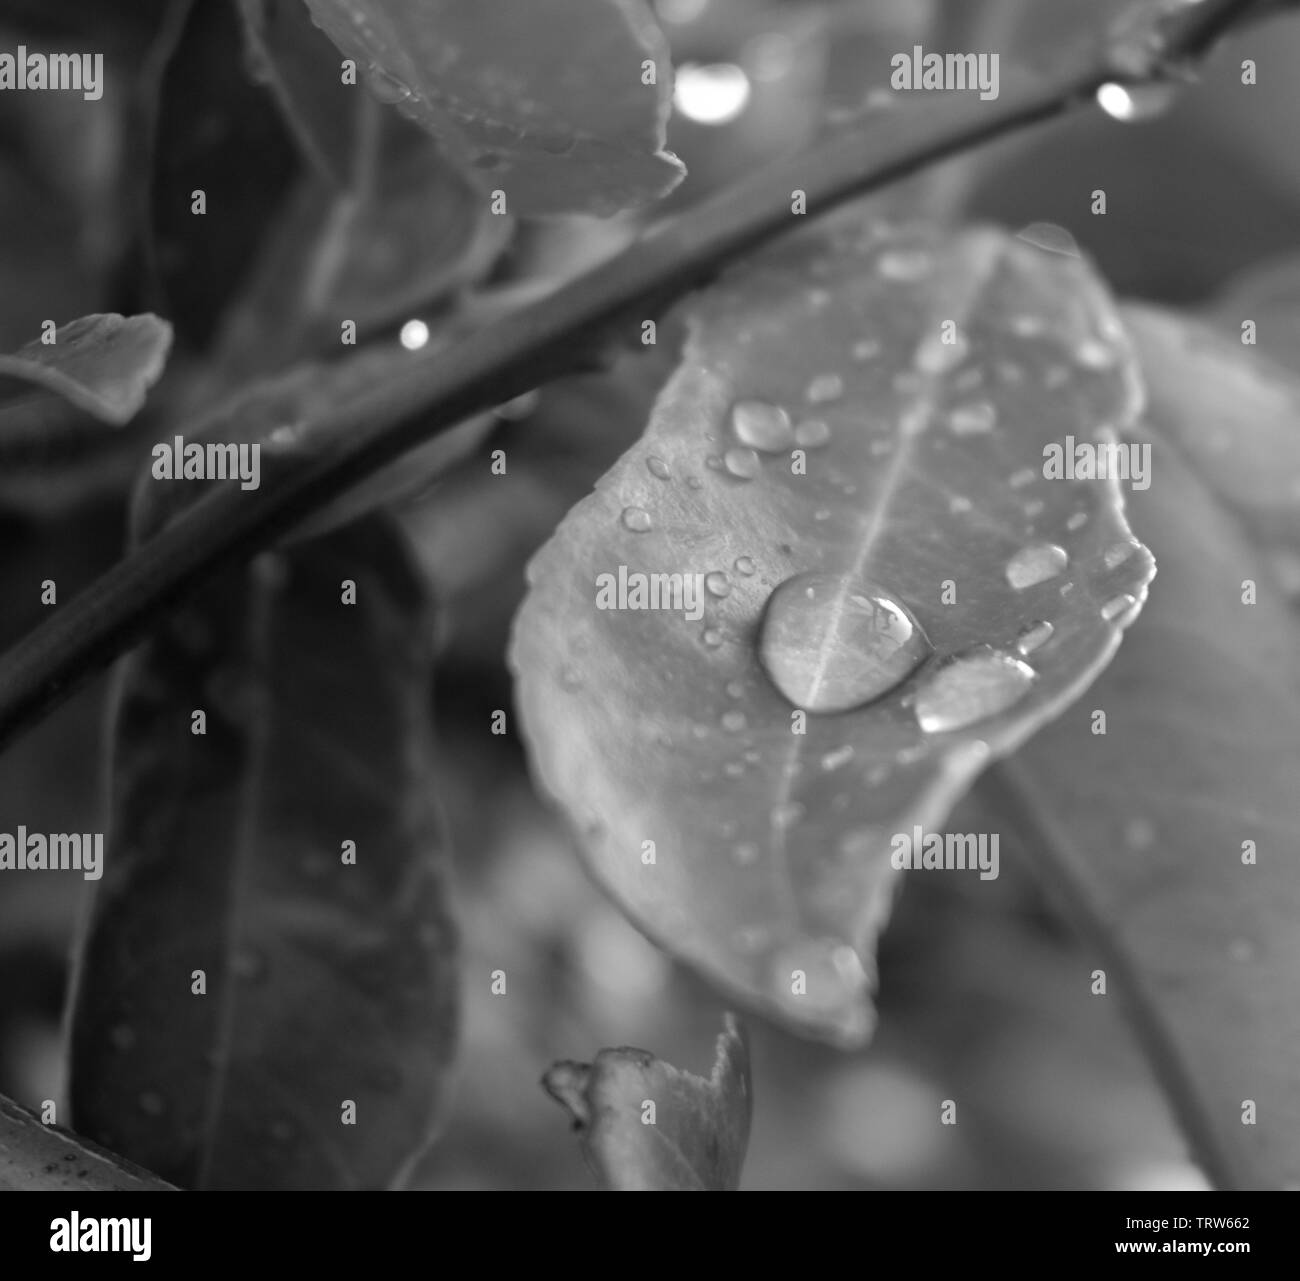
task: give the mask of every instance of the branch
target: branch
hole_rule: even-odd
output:
[[[1065,59],[1050,77],[1009,75],[998,99],[972,104],[968,96],[942,95],[872,110],[802,154],[780,160],[650,231],[619,256],[459,342],[439,361],[343,403],[312,427],[312,437],[328,441],[319,454],[294,469],[272,469],[256,491],[227,487],[212,491],[24,638],[0,659],[0,747],[47,712],[81,682],[130,646],[155,616],[214,572],[263,548],[311,513],[437,432],[573,370],[595,341],[613,336],[631,315],[639,320],[714,274],[720,267],[791,227],[792,191],[803,190],[808,214],[813,216],[957,153],[1089,105],[1102,83],[1164,78],[1246,15],[1276,6],[1276,0],[1203,0],[1198,4],[1152,0],[1133,10],[1137,24]]]

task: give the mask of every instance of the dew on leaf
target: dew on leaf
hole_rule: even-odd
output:
[[[1037,621],[1029,624],[1020,631],[1017,639],[1016,648],[1022,655],[1028,655],[1040,647],[1052,636],[1054,629],[1052,623],[1045,621]]]
[[[722,459],[727,472],[738,479],[751,480],[758,475],[761,469],[761,463],[758,453],[752,448],[729,448]]]
[[[747,721],[745,713],[732,709],[722,714],[721,721],[722,727],[729,732],[734,733],[740,732],[746,727]]]
[[[782,452],[790,448],[794,440],[793,425],[789,414],[784,408],[759,400],[741,400],[734,405],[731,412],[732,429],[737,439],[745,446],[765,452]]]
[[[821,757],[820,764],[823,770],[832,771],[840,768],[853,759],[855,752],[852,744],[845,744],[839,748],[825,754]]]
[[[1051,543],[1035,543],[1020,549],[1008,560],[1005,570],[1007,580],[1014,589],[1022,590],[1057,576],[1065,569],[1069,561],[1068,554],[1059,545]]]
[[[647,458],[646,465],[651,474],[660,479],[668,479],[671,474],[669,466],[663,459],[653,455]]]
[[[634,506],[629,506],[624,508],[621,514],[621,521],[624,527],[632,532],[640,533],[649,531],[652,527],[651,515],[642,508]]]
[[[759,654],[762,665],[778,689],[795,706],[814,712],[844,711],[878,698],[901,683],[932,651],[928,640],[910,611],[879,586],[867,580],[822,572],[800,574],[782,583],[770,597],[761,625]]]
[[[714,571],[707,574],[704,581],[707,591],[712,595],[722,599],[731,593],[731,584],[725,573],[718,571]]]
[[[928,732],[945,732],[960,729],[1008,709],[1025,694],[1035,679],[1035,673],[1025,662],[986,646],[978,646],[959,655],[923,677],[917,692],[915,710],[919,726]]]
[[[734,563],[734,568],[738,574],[749,576],[755,574],[755,563],[750,557],[742,556],[736,559]]]

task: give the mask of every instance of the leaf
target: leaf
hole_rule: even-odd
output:
[[[1300,1178],[1300,1109],[1297,1104],[1295,976],[1300,969],[1300,871],[1295,848],[1300,814],[1300,632],[1264,562],[1213,488],[1188,463],[1181,446],[1191,432],[1218,432],[1216,385],[1221,368],[1193,341],[1180,354],[1165,348],[1159,358],[1177,363],[1157,369],[1153,347],[1142,345],[1153,388],[1181,386],[1178,402],[1153,399],[1152,416],[1166,428],[1179,419],[1177,443],[1144,428],[1153,443],[1150,489],[1130,494],[1131,521],[1159,558],[1160,571],[1142,619],[1086,698],[1037,736],[1030,747],[998,767],[1015,803],[1007,808],[1008,824],[1027,814],[1041,866],[1110,944],[1096,947],[1081,983],[1098,967],[1111,974],[1111,990],[1126,988],[1197,1157],[1219,1187],[1294,1186]],[[1231,449],[1254,456],[1263,468],[1300,463],[1295,443],[1285,457],[1265,452],[1273,433],[1243,417]],[[1104,739],[1091,733],[1093,709],[1108,713]],[[1258,603],[1242,604],[1244,578],[1258,581]],[[1254,1100],[1258,1122],[1243,1124],[1244,1101]],[[1245,841],[1255,842],[1258,862],[1243,864]],[[1199,390],[1201,407],[1190,421],[1183,417]]]
[[[677,159],[663,149],[673,81],[667,45],[643,0],[533,0],[525,6],[510,0],[307,0],[313,16],[344,54],[355,59],[377,97],[397,104],[467,166],[478,170],[488,188],[505,190],[511,213],[534,215],[582,212],[604,215],[666,195],[685,173]],[[654,84],[644,85],[642,67],[654,63]]]
[[[151,314],[126,317],[113,313],[84,316],[57,329],[54,344],[32,341],[13,354],[0,354],[0,379],[16,380],[24,388],[0,387],[0,431],[12,414],[30,422],[32,415],[42,421],[50,411],[41,392],[52,394],[106,423],[121,427],[142,409],[148,391],[162,374],[173,335],[170,324]],[[26,386],[41,389],[35,397],[25,390]]]
[[[339,188],[350,181],[358,120],[356,87],[344,84],[336,51],[310,18],[302,0],[238,0],[245,36],[257,78],[269,88],[299,145],[320,174]]]
[[[1242,322],[1252,320],[1257,328],[1256,339],[1260,352],[1283,364],[1294,363],[1300,351],[1300,255],[1290,253],[1272,257],[1237,275],[1214,302],[1211,315],[1235,336],[1236,346],[1241,347]]]
[[[714,1066],[708,1080],[680,1070],[641,1050],[626,1047],[600,1050],[593,1064],[558,1062],[543,1077],[543,1087],[569,1111],[580,1134],[584,1157],[605,1190],[737,1190],[749,1136],[752,1100],[747,1038],[739,1021],[728,1013],[716,1045]],[[654,1104],[654,1122],[645,1122],[647,1101]]]
[[[517,618],[511,659],[533,770],[578,826],[593,875],[646,932],[728,991],[804,1032],[855,1045],[869,1035],[872,950],[897,879],[889,860],[894,836],[935,826],[989,758],[1011,751],[1081,694],[1106,663],[1143,598],[1153,565],[1124,525],[1117,482],[1045,481],[1043,448],[1068,436],[1104,441],[1139,409],[1132,360],[1108,299],[1086,266],[992,231],[883,233],[846,221],[779,246],[692,303],[683,364],[660,396],[645,435],[573,510],[530,566],[531,591]],[[699,622],[679,610],[598,609],[599,575],[678,574],[701,589]],[[1040,638],[1050,623],[1052,642],[1023,659],[1017,639]],[[772,674],[808,708],[806,733]],[[939,342],[945,320],[965,346]],[[806,454],[806,475],[794,473],[795,448]],[[744,447],[767,434],[768,453]],[[917,620],[907,641],[904,610]]]
[[[72,1030],[71,1100],[78,1129],[181,1185],[200,1188],[351,1188],[389,1185],[426,1148],[439,1122],[457,1022],[454,935],[445,900],[446,857],[430,799],[430,611],[404,545],[384,519],[372,519],[227,576],[170,616],[164,629],[125,662],[117,706],[109,831],[103,875],[78,969]],[[340,604],[343,580],[356,582],[356,605]],[[191,733],[194,709],[206,711],[206,735]],[[206,974],[206,995],[191,994],[197,970]],[[356,1103],[356,1124],[343,1124],[346,1100]],[[355,865],[342,861],[348,841],[355,842]]]
[[[0,1095],[0,1191],[57,1191],[62,1192],[176,1190],[149,1173],[91,1143],[56,1127],[45,1125],[25,1109]]]

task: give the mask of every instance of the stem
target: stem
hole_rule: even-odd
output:
[[[1113,41],[1072,54],[1049,79],[1009,76],[1000,98],[974,105],[958,95],[941,95],[876,111],[797,156],[780,160],[650,231],[617,257],[458,343],[445,356],[343,404],[313,425],[313,436],[329,440],[316,457],[291,470],[274,469],[257,491],[226,487],[209,493],[14,646],[0,661],[0,748],[50,709],[79,683],[131,645],[155,615],[216,571],[251,554],[388,462],[440,431],[574,369],[596,338],[666,304],[759,244],[792,227],[791,192],[803,190],[809,216],[919,170],[937,160],[1088,105],[1101,83],[1136,75]],[[1203,49],[1215,35],[1272,0],[1210,0],[1171,9],[1163,0],[1152,0],[1137,11],[1158,15],[1161,56],[1143,64],[1150,77]]]

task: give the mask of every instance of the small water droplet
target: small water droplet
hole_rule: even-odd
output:
[[[724,467],[731,475],[743,480],[751,480],[758,475],[761,469],[759,454],[752,448],[733,448],[727,450],[723,459]]]
[[[791,447],[794,437],[793,427],[790,416],[784,408],[760,400],[741,400],[734,405],[731,412],[732,431],[743,445],[766,452],[783,452]]]
[[[721,631],[715,628],[709,628],[704,630],[701,637],[702,641],[707,647],[714,648],[722,644],[723,637]]]
[[[958,331],[951,342],[944,342],[939,335],[929,334],[919,345],[914,356],[915,368],[925,374],[937,375],[949,372],[965,360],[969,352],[969,341]]]
[[[747,720],[743,712],[733,709],[725,712],[721,718],[722,727],[728,732],[737,733],[746,728]]]
[[[649,531],[652,527],[652,520],[648,512],[642,508],[634,506],[630,506],[623,509],[621,516],[621,522],[626,529],[632,532],[640,533]]]
[[[155,1091],[143,1091],[138,1098],[138,1106],[145,1115],[152,1117],[159,1117],[165,1112],[165,1102],[161,1094]]]
[[[933,268],[933,262],[929,254],[919,250],[887,250],[881,254],[877,262],[877,270],[882,277],[897,282],[914,282],[924,278],[930,274]]]
[[[1135,545],[1130,542],[1115,543],[1105,551],[1103,559],[1107,569],[1113,569],[1130,559],[1136,549]]]
[[[736,559],[734,563],[734,568],[736,572],[744,576],[752,576],[755,572],[755,563],[750,557],[742,556]]]
[[[1121,594],[1112,598],[1103,604],[1101,611],[1102,618],[1108,621],[1112,621],[1134,609],[1137,605],[1137,600],[1131,594]]]
[[[888,778],[891,772],[891,767],[887,764],[882,763],[873,766],[865,772],[864,779],[869,786],[878,786]]]
[[[686,483],[688,487],[693,490],[697,490],[701,489],[703,483],[698,476],[691,476],[687,477]]]
[[[759,849],[757,845],[751,842],[741,842],[732,847],[731,854],[733,861],[742,866],[749,866],[756,862],[759,856]]]
[[[985,646],[979,646],[963,653],[925,677],[917,692],[915,709],[919,726],[928,732],[945,732],[959,729],[1002,712],[1018,701],[1028,690],[1035,678],[1034,670],[1018,659]]]
[[[1027,655],[1039,648],[1052,636],[1054,629],[1052,623],[1045,621],[1036,621],[1029,624],[1021,630],[1018,636],[1016,647],[1022,655]]]
[[[1112,367],[1118,359],[1117,354],[1110,345],[1095,339],[1089,339],[1080,343],[1074,350],[1075,357],[1079,364],[1088,369],[1103,370]]]
[[[952,514],[963,514],[972,511],[972,503],[970,499],[964,496],[958,495],[953,495],[949,501],[949,509]]]
[[[668,464],[662,459],[656,456],[650,456],[647,460],[646,465],[651,474],[660,479],[668,479],[671,474]]]
[[[855,343],[851,350],[852,358],[858,362],[864,362],[874,358],[882,350],[879,340],[867,339]]]
[[[804,941],[782,947],[772,959],[771,982],[775,1000],[786,1013],[801,1021],[823,1025],[830,1024],[837,1035],[847,1043],[859,1042],[869,1030],[871,1018],[867,1000],[870,988],[870,980],[857,951],[838,939]]]
[[[744,764],[740,761],[729,761],[724,765],[723,770],[728,777],[734,778],[738,778],[742,776],[744,772]]]
[[[848,743],[839,748],[827,753],[822,756],[820,763],[823,770],[833,771],[842,767],[853,759],[855,752],[853,746]]]
[[[779,830],[784,830],[794,825],[804,816],[805,808],[800,802],[786,802],[773,807],[770,813],[771,824]]]
[[[949,428],[957,435],[968,435],[985,433],[993,429],[997,422],[997,411],[991,403],[985,400],[955,407],[948,416]]]
[[[1144,850],[1149,848],[1153,845],[1155,838],[1155,829],[1153,824],[1145,818],[1138,817],[1127,820],[1124,829],[1124,839],[1127,846],[1134,850]]]
[[[1168,82],[1122,85],[1111,81],[1100,86],[1095,94],[1098,105],[1115,120],[1127,123],[1141,122],[1157,118],[1171,106],[1177,95],[1177,85]]]
[[[725,573],[718,571],[712,571],[705,576],[705,586],[707,591],[715,597],[723,598],[729,595],[731,591],[731,584]]]
[[[1080,511],[1072,514],[1066,522],[1066,529],[1072,531],[1076,531],[1081,528],[1086,524],[1089,518],[1087,512]]]
[[[1012,332],[1021,337],[1033,337],[1042,334],[1046,329],[1046,322],[1040,317],[1030,314],[1019,314],[1012,317],[1009,323]]]
[[[820,419],[811,419],[801,422],[795,429],[795,440],[798,445],[808,448],[817,448],[823,446],[830,440],[831,430],[828,423]]]
[[[1011,361],[1000,361],[996,367],[999,378],[1010,385],[1017,385],[1024,382],[1024,372],[1023,368]]]
[[[842,711],[877,699],[908,677],[931,651],[930,644],[910,611],[882,588],[867,580],[819,572],[800,574],[781,584],[771,596],[762,620],[759,648],[761,662],[775,685],[795,706],[814,712]]]
[[[805,397],[809,403],[824,403],[833,401],[842,397],[844,389],[843,379],[840,375],[833,373],[823,373],[814,377],[807,386],[805,393]]]
[[[1006,579],[1014,589],[1022,590],[1057,576],[1065,569],[1069,562],[1068,554],[1059,545],[1050,543],[1036,543],[1020,549],[1009,560],[1005,569]]]
[[[739,680],[732,680],[727,683],[725,687],[725,691],[728,696],[732,698],[739,698],[743,696],[745,689],[744,683]]]

